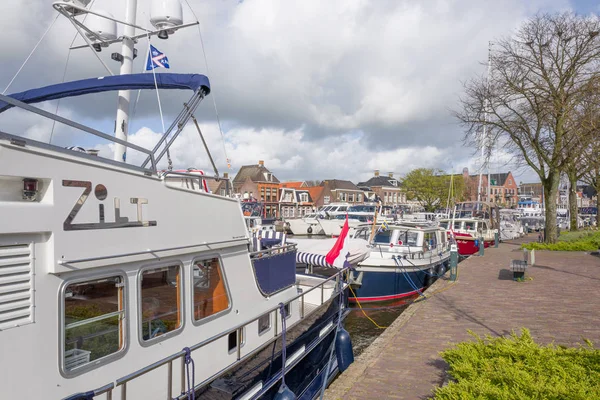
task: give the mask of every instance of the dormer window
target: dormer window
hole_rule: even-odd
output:
[[[389,181],[393,186],[397,187],[398,185],[398,181],[394,179],[390,179]]]
[[[308,194],[306,193],[300,193],[300,198],[301,202],[306,202],[310,201],[308,199]]]
[[[272,180],[272,173],[268,172],[264,172],[263,174],[265,178],[265,179],[267,182],[271,182]]]

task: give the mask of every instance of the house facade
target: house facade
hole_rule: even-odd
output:
[[[336,202],[345,202],[353,204],[363,203],[365,199],[363,191],[350,181],[333,179],[331,180],[325,180],[319,185],[323,188],[318,198],[313,199],[316,207],[320,207],[326,205]]]
[[[488,197],[488,174],[481,174],[481,201],[489,202],[497,204],[502,207],[516,207],[519,199],[519,188],[511,172],[489,174],[490,190],[490,194]],[[480,175],[469,175],[468,168],[463,168],[463,178],[465,179],[466,197],[469,201],[476,201],[479,199],[478,192]]]
[[[263,217],[268,218],[276,218],[280,216],[279,211],[280,182],[271,171],[266,168],[263,160],[259,160],[258,165],[252,165],[242,166],[232,181],[233,193],[243,199],[254,199],[263,203]]]
[[[314,211],[315,205],[311,195],[310,191],[305,182],[285,182],[280,185],[279,209],[280,211],[279,215],[284,218],[292,218],[301,217]]]
[[[397,206],[401,204],[406,204],[406,194],[401,187],[401,183],[398,179],[394,178],[393,173],[389,172],[387,176],[381,176],[379,170],[374,170],[374,176],[365,182],[360,182],[356,185],[367,194],[371,193],[377,196],[381,201],[383,206]]]

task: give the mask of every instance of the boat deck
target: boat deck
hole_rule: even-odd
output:
[[[447,365],[438,354],[456,342],[471,340],[467,330],[483,335],[499,336],[527,327],[536,341],[546,344],[551,342],[572,346],[583,343],[582,337],[588,339],[597,345],[600,341],[600,297],[597,292],[600,281],[600,258],[581,252],[536,252],[536,265],[527,269],[525,282],[514,282],[509,267],[511,259],[522,259],[521,242],[537,240],[537,236],[533,234],[517,240],[500,244],[499,248],[486,248],[484,257],[472,257],[459,264],[459,279],[453,286],[447,278],[438,280],[426,293],[443,290],[427,300],[415,303],[406,309],[398,318],[332,385],[326,392],[325,399],[423,399],[431,397],[433,389],[445,382]]]

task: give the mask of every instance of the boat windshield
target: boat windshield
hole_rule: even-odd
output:
[[[439,226],[445,229],[448,229],[449,225],[449,222],[447,221],[441,221],[439,224]]]
[[[399,232],[398,239],[398,245],[411,246],[418,246],[418,242],[419,234],[417,231],[404,230]]]
[[[348,212],[367,212],[374,213],[375,211],[375,206],[363,205],[353,205],[348,208]]]
[[[392,241],[391,240],[392,231],[386,230],[387,231],[382,231],[377,233],[375,236],[374,241],[375,243],[384,244],[388,244]]]

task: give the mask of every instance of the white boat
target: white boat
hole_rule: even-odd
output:
[[[298,398],[312,398],[351,360],[351,348],[340,324],[346,312],[342,296],[344,288],[339,273],[328,279],[296,276],[296,245],[261,242],[258,248],[249,250],[249,235],[237,200],[206,192],[202,179],[219,179],[217,168],[213,177],[169,170],[161,172],[157,167],[202,100],[211,92],[208,78],[199,74],[130,74],[134,41],[157,36],[165,38],[181,27],[181,4],[177,1],[156,1],[151,20],[157,29],[135,36],[136,1],[128,0],[125,36],[119,38],[102,35],[84,25],[80,16],[88,15],[87,0],[73,0],[52,5],[82,32],[88,46],[96,50],[121,42],[124,59],[121,75],[81,80],[0,96],[0,114],[13,106],[53,120],[116,144],[114,161],[98,156],[96,151],[75,151],[0,130],[0,338],[2,398],[55,399],[92,399],[237,398],[242,399],[273,398],[278,390],[292,390]],[[126,142],[127,108],[119,107],[116,126],[124,129],[117,138],[31,105],[46,100],[119,89],[119,96],[129,98],[129,89],[190,89],[192,98],[152,150]],[[128,147],[148,156],[140,165],[123,163]],[[95,13],[110,30],[115,20]],[[181,185],[182,179],[195,186]]]
[[[422,295],[425,288],[436,278],[444,275],[447,270],[450,254],[450,246],[447,236],[447,231],[433,224],[411,223],[388,223],[384,229],[378,229],[369,246],[369,257],[359,262],[351,276],[352,281],[356,286],[348,301],[362,303],[400,301],[406,297]],[[372,228],[369,224],[357,229],[352,240],[371,240]]]
[[[291,219],[286,219],[285,222],[288,231],[296,236],[305,235],[320,235],[324,234],[322,229],[318,222],[320,217],[323,217],[319,214],[315,213],[316,214],[308,214],[303,217],[299,218]]]
[[[521,215],[518,210],[506,209],[500,209],[500,240],[511,240],[520,237],[524,234],[524,229],[520,219]]]

